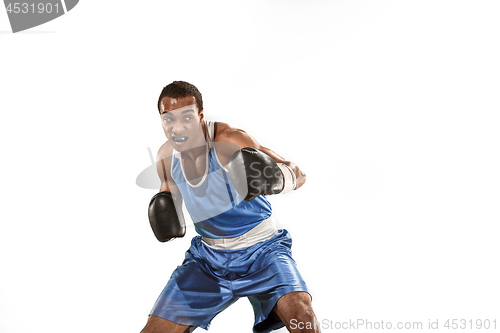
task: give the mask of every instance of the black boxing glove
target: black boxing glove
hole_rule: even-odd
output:
[[[148,215],[151,227],[157,239],[161,242],[165,242],[174,238],[179,238],[185,236],[186,229],[183,214],[180,206],[179,209],[179,213],[177,213],[173,197],[171,192],[166,191],[160,192],[154,195],[149,204]]]
[[[277,163],[270,157],[266,154],[254,148],[246,147],[235,152],[231,157],[228,166],[229,176],[238,193],[244,200],[249,201],[260,195],[269,195],[289,192],[295,188],[295,175],[289,167],[281,163]]]

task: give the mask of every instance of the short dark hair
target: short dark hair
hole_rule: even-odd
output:
[[[202,96],[198,89],[193,85],[187,82],[181,81],[174,81],[163,88],[158,100],[157,107],[158,105],[158,110],[161,114],[160,106],[161,100],[165,97],[176,98],[181,98],[191,96],[195,98],[199,113],[203,109],[203,105]]]

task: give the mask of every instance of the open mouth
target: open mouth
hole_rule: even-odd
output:
[[[188,138],[189,137],[172,137],[172,141],[175,142],[186,142]]]

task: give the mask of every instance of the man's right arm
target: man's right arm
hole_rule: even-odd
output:
[[[175,238],[184,237],[186,229],[182,209],[182,198],[179,191],[168,172],[172,156],[168,152],[168,142],[160,148],[157,157],[157,171],[161,181],[160,192],[155,195],[151,200],[149,205],[148,214],[151,227],[157,239],[161,242],[165,242]]]

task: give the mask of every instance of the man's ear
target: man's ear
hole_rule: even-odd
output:
[[[200,121],[203,120],[204,116],[204,111],[203,113],[204,109],[202,109],[199,113]]]

